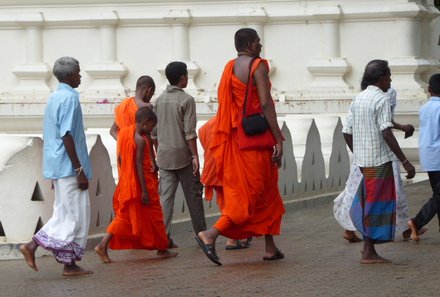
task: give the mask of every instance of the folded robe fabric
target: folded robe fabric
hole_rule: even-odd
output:
[[[278,188],[278,168],[271,162],[272,150],[239,150],[237,142],[237,128],[239,124],[239,116],[242,110],[246,87],[246,83],[241,82],[233,73],[233,68],[235,60],[231,60],[225,67],[218,90],[219,108],[216,116],[212,121],[207,123],[199,137],[202,144],[205,148],[205,164],[202,174],[202,181],[206,186],[209,194],[210,188],[216,190],[218,204],[222,215],[214,226],[225,236],[230,238],[239,239],[268,234],[276,235],[280,233],[281,219],[284,212],[284,206]],[[259,58],[254,64],[251,70],[251,77],[261,63],[268,67],[267,61]],[[259,104],[258,94],[255,88],[252,97],[247,99],[249,104],[255,105]]]
[[[106,231],[113,235],[109,245],[111,249],[154,249],[163,250],[167,248],[168,244],[168,240],[165,229],[158,191],[158,180],[157,173],[152,171],[152,164],[150,158],[150,144],[148,139],[144,137],[146,142],[143,169],[150,200],[148,205],[141,204],[141,190],[136,171],[136,145],[134,140],[135,124],[135,114],[138,108],[133,98],[129,98],[121,102],[117,108],[115,114],[115,121],[120,129],[118,133],[117,150],[119,181],[114,193],[113,202],[115,217]]]

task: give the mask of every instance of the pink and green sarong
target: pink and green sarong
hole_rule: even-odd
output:
[[[360,168],[364,177],[358,189],[353,201],[350,211],[350,216],[355,227],[363,236],[376,241],[386,242],[394,239],[396,226],[396,194],[392,163],[388,162],[380,166],[374,167],[368,167]]]

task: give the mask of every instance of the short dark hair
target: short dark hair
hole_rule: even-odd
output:
[[[435,94],[436,95],[440,95],[440,73],[434,73],[436,74],[432,74],[429,80],[429,85],[431,89],[431,93]]]
[[[165,74],[171,86],[172,85],[176,85],[179,81],[182,76],[188,74],[187,67],[187,65],[183,62],[176,61],[168,64],[165,69]]]
[[[141,123],[145,121],[146,120],[151,120],[157,122],[157,117],[155,113],[150,107],[145,106],[138,109],[135,116],[136,120],[136,123]]]
[[[136,90],[138,90],[142,88],[143,87],[155,87],[155,85],[154,81],[150,76],[146,75],[139,77],[136,84]]]
[[[234,39],[235,47],[237,51],[245,50],[246,49],[249,42],[253,42],[254,41],[258,38],[258,34],[257,31],[251,28],[240,28],[235,34]]]
[[[390,74],[390,69],[388,66],[388,62],[384,60],[371,60],[367,65],[365,69],[361,83],[361,89],[364,90],[370,85],[375,85],[380,79],[380,78],[389,74]]]

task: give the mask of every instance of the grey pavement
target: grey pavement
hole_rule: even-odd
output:
[[[350,244],[342,240],[342,230],[332,216],[332,199],[321,199],[319,203],[303,204],[304,207],[289,207],[283,221],[282,234],[275,240],[287,258],[277,261],[263,261],[264,238],[257,238],[248,250],[224,251],[225,238],[220,238],[216,244],[223,266],[218,267],[209,261],[195,243],[193,232],[182,231],[174,238],[178,245],[179,257],[172,259],[158,259],[153,251],[109,251],[114,263],[103,265],[93,251],[87,251],[85,257],[79,264],[94,271],[93,275],[74,278],[61,277],[62,267],[50,256],[36,259],[40,272],[35,272],[28,268],[22,260],[0,261],[0,296],[101,296],[272,296],[439,296],[440,284],[440,236],[438,222],[435,217],[428,226],[429,230],[420,242],[404,241],[399,238],[394,242],[377,246],[378,253],[392,260],[392,264],[359,265],[362,243]],[[431,194],[429,182],[425,181],[407,186],[411,216],[415,214]]]

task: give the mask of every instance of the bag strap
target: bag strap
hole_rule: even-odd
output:
[[[251,78],[251,71],[253,63],[259,57],[257,56],[252,58],[249,63],[249,69],[248,80],[246,88],[245,96],[243,105],[243,109],[242,114],[243,112],[243,116],[246,116],[246,106],[249,89],[249,87],[252,81]]]

